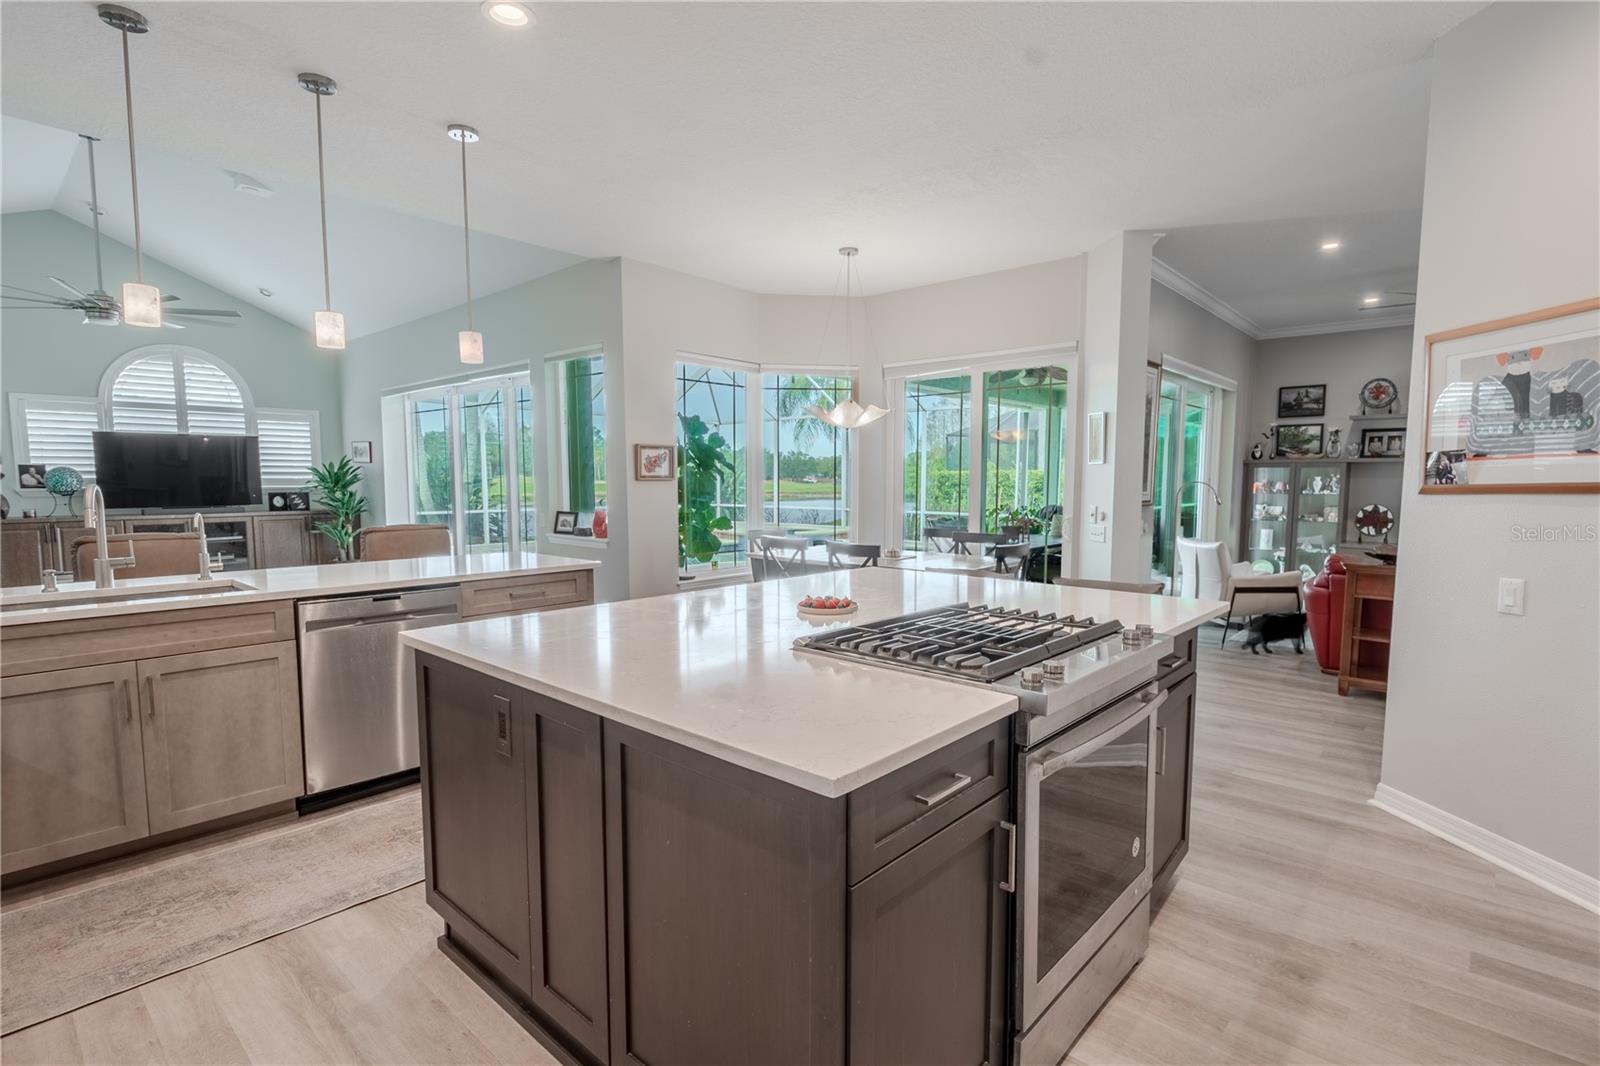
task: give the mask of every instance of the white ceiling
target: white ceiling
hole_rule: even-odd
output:
[[[449,223],[459,208],[458,160],[445,123],[469,121],[485,133],[473,152],[474,222],[487,233],[584,256],[627,255],[760,292],[827,293],[834,282],[837,245],[856,242],[867,291],[883,291],[1078,254],[1123,229],[1179,230],[1236,223],[1415,211],[1420,203],[1431,42],[1482,5],[1441,3],[949,4],[536,4],[538,25],[517,31],[490,24],[471,3],[147,3],[153,32],[132,42],[140,146],[253,173],[278,187],[315,184],[309,99],[293,78],[307,68],[334,75],[342,89],[326,106],[330,189],[390,210]],[[85,3],[20,3],[6,2],[0,85],[7,114],[115,139],[123,127],[118,40]],[[154,173],[141,184],[145,197],[156,197]]]
[[[273,190],[268,199],[235,192],[233,177],[218,165],[142,146],[138,158],[145,253],[290,323],[304,327],[324,304],[317,189],[251,174]],[[458,218],[454,225],[337,196],[329,196],[329,232],[334,307],[345,314],[349,336],[358,337],[461,304],[465,296],[463,237]],[[6,211],[51,209],[90,226],[88,152],[77,135],[4,115],[0,120],[0,205]],[[487,295],[577,263],[581,257],[475,231],[473,247],[474,295]],[[106,139],[94,149],[104,235],[131,246],[133,241],[126,141]],[[94,260],[90,234],[84,233],[82,269],[67,280],[85,291],[94,287]],[[43,278],[30,287],[50,289]]]
[[[1416,289],[1421,212],[1417,209],[1313,218],[1296,218],[1184,228],[1171,231],[1156,244],[1155,257],[1180,276],[1174,285],[1181,292],[1186,278],[1226,307],[1211,307],[1246,332],[1259,338],[1365,326],[1395,325],[1412,321],[1412,309],[1395,307],[1365,310],[1361,301],[1368,295],[1382,295],[1381,305],[1409,301]],[[1321,252],[1320,244],[1335,239],[1342,244],[1336,252]]]

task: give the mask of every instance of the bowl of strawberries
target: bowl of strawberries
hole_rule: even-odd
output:
[[[858,608],[858,603],[848,597],[828,595],[808,595],[799,602],[798,610],[801,617],[820,618],[829,618],[845,616],[855,613]]]

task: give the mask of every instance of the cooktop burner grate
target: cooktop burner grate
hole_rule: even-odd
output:
[[[1098,623],[1093,619],[982,605],[955,604],[862,625],[834,630],[796,640],[797,647],[872,662],[880,662],[987,682],[995,681],[1048,658],[1053,658],[1120,633],[1123,627],[1116,621]]]

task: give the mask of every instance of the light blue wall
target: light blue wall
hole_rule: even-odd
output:
[[[185,306],[238,310],[244,317],[235,326],[194,326],[181,330],[83,325],[80,314],[54,310],[9,310],[0,315],[0,392],[4,392],[0,457],[8,477],[0,483],[16,508],[39,506],[41,498],[17,491],[9,399],[13,392],[96,397],[106,368],[127,351],[154,343],[188,344],[214,354],[242,376],[258,407],[317,409],[323,454],[331,458],[345,451],[339,395],[339,354],[315,349],[308,330],[288,324],[147,256],[145,277],[165,292],[180,295]],[[0,275],[5,282],[46,293],[58,288],[47,279],[53,274],[86,291],[94,286],[93,236],[88,228],[51,210],[0,215]],[[116,292],[122,281],[133,278],[133,250],[111,239],[102,239],[107,291]]]

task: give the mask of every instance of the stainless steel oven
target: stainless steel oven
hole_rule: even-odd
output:
[[[1155,713],[1167,697],[1153,682],[1125,696],[1063,731],[1027,747],[1018,755],[1020,789],[1018,817],[1023,840],[1017,945],[1018,1031],[1025,1036],[1047,1012],[1083,1013],[1077,1005],[1056,1003],[1084,968],[1148,896],[1153,875],[1150,842],[1153,828]],[[1077,1033],[1057,1022],[1049,1045],[1076,1038]],[[1133,962],[1144,951],[1141,939]],[[1104,1001],[1100,994],[1088,1012]]]

